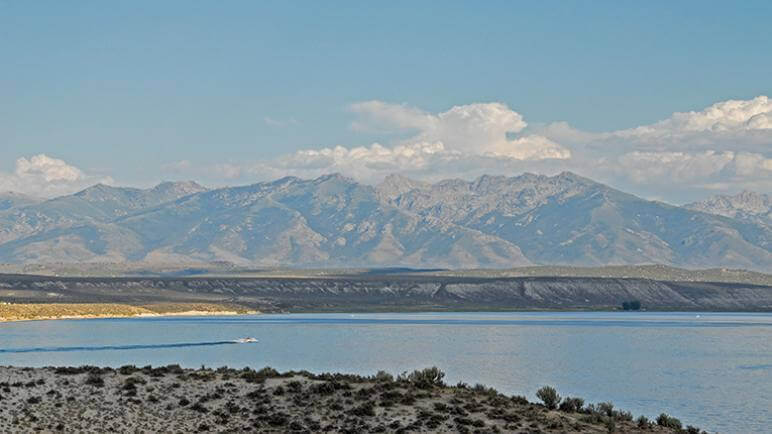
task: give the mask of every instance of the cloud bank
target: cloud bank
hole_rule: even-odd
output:
[[[715,193],[745,189],[772,192],[772,101],[766,95],[750,99],[722,101],[700,110],[674,113],[661,121],[628,129],[598,133],[579,130],[564,121],[531,127],[520,113],[499,102],[459,105],[438,113],[431,113],[411,106],[380,101],[367,101],[354,104],[349,108],[356,118],[351,125],[351,130],[405,137],[389,143],[375,143],[365,146],[338,146],[303,150],[271,160],[245,164],[220,165],[214,169],[228,175],[227,179],[266,179],[288,174],[310,177],[332,172],[340,172],[366,182],[377,182],[388,174],[395,172],[426,180],[456,177],[470,178],[485,173],[511,175],[527,171],[550,174],[569,170],[645,196],[679,202]]]
[[[522,114],[499,102],[458,105],[435,114],[409,105],[366,100],[349,106],[354,119],[350,126],[352,130],[384,135],[384,141],[358,146],[340,145],[300,150],[271,159],[248,162],[226,161],[198,164],[183,160],[162,165],[162,171],[221,185],[254,182],[290,175],[312,177],[333,172],[340,172],[364,182],[376,183],[392,172],[430,181],[448,178],[471,178],[484,174],[516,175],[525,172],[552,174],[569,170],[631,192],[676,203],[700,199],[711,194],[748,189],[763,192],[772,191],[772,101],[764,95],[752,99],[721,101],[699,110],[675,113],[660,121],[627,129],[599,133],[583,131],[563,122],[530,126]],[[63,161],[43,155],[18,159],[14,172],[0,173],[0,190],[10,190],[40,196],[70,193],[96,182],[112,182],[85,172]]]
[[[17,159],[15,163],[15,170],[11,172],[0,172],[0,191],[11,191],[43,198],[72,193],[99,182],[106,183],[112,183],[112,178],[90,175],[76,167],[69,164],[62,160],[50,157],[44,154],[38,154],[28,158],[24,157]]]
[[[352,111],[362,116],[362,120],[355,122],[351,127],[361,130],[415,130],[417,134],[406,140],[403,144],[440,143],[446,150],[471,155],[487,155],[522,160],[567,159],[571,157],[571,151],[541,135],[519,135],[528,125],[520,114],[501,103],[481,103],[457,106],[436,115],[403,105],[390,104],[379,101],[369,101],[352,105]]]

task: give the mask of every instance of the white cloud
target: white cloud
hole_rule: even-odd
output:
[[[403,143],[441,143],[445,149],[471,155],[492,155],[519,160],[564,159],[570,158],[571,154],[568,149],[553,141],[539,135],[525,135],[514,138],[509,137],[526,129],[527,125],[522,116],[502,103],[483,103],[455,106],[448,110],[437,114],[431,114],[415,108],[378,101],[370,101],[352,105],[352,110],[363,118],[351,125],[353,129],[360,130],[388,131],[390,128],[400,130],[413,130],[416,134]]]
[[[575,170],[605,179],[614,185],[650,195],[673,196],[679,191],[698,196],[714,192],[708,190],[737,191],[744,188],[762,191],[772,191],[772,101],[764,95],[747,100],[731,100],[715,103],[701,110],[674,113],[663,121],[628,129],[599,133],[586,132],[574,128],[565,122],[556,122],[533,130],[551,139],[569,144],[581,158],[575,159]]]
[[[618,131],[612,134],[622,137],[634,137],[658,140],[685,136],[696,133],[711,132],[716,133],[741,132],[759,130],[769,130],[772,135],[772,100],[765,96],[759,96],[749,100],[730,100],[716,103],[700,111],[676,112],[669,118],[656,123],[631,129]]]
[[[724,152],[708,151],[691,153],[687,152],[642,152],[636,151],[624,155],[617,160],[616,170],[625,174],[637,183],[661,183],[668,184],[674,182],[681,183],[698,182],[702,183],[745,178],[762,178],[772,175],[772,158],[766,158],[761,154],[742,152],[722,151]]]
[[[585,132],[574,128],[565,122],[557,122],[536,129],[539,133],[559,142],[586,145],[590,148],[609,152],[632,149],[657,151],[722,149],[736,151],[769,152],[772,142],[772,100],[765,96],[760,96],[747,100],[730,100],[719,102],[698,111],[677,112],[662,121],[627,129],[598,133]]]
[[[434,168],[443,160],[450,161],[460,158],[460,153],[446,150],[442,143],[419,143],[389,147],[376,143],[368,147],[363,146],[351,148],[340,146],[310,150],[303,150],[269,161],[261,162],[246,168],[244,172],[261,179],[269,179],[275,176],[293,175],[303,177],[313,177],[333,172],[340,172],[364,181],[376,181],[390,173],[399,172],[417,172]]]
[[[24,157],[17,159],[15,174],[17,177],[30,179],[39,178],[47,182],[71,182],[80,180],[86,177],[84,173],[79,169],[66,163],[62,160],[49,157],[43,154],[39,154],[28,159]]]
[[[62,160],[50,157],[44,154],[40,154],[28,158],[23,157],[16,160],[15,169],[12,173],[0,172],[0,191],[13,191],[39,197],[48,197],[65,194],[72,193],[99,182],[106,183],[112,183],[112,179],[108,177],[102,177],[86,174],[80,169],[67,163]]]
[[[273,159],[249,163],[232,162],[199,169],[199,172],[215,175],[230,182],[245,182],[272,179],[287,175],[314,177],[325,173],[340,172],[365,182],[376,182],[392,172],[427,180],[455,177],[469,178],[486,173],[512,175],[526,171],[549,174],[570,170],[616,187],[649,197],[663,198],[674,202],[701,198],[717,189],[729,192],[744,189],[772,191],[772,100],[760,95],[754,99],[722,101],[700,110],[674,114],[659,122],[623,130],[596,133],[578,130],[565,122],[556,122],[542,126],[529,126],[523,116],[501,103],[480,103],[455,106],[445,111],[432,113],[411,106],[374,101],[353,104],[350,109],[356,116],[351,129],[400,138],[364,146],[339,146],[302,150]]]

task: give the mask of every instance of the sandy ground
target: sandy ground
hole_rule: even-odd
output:
[[[678,432],[655,424],[640,428],[636,422],[624,420],[626,415],[618,413],[610,417],[597,412],[579,412],[548,410],[542,405],[532,404],[519,397],[508,397],[483,387],[429,385],[405,378],[395,380],[385,373],[370,377],[335,374],[315,375],[303,372],[280,374],[269,368],[261,370],[205,369],[189,370],[171,366],[160,368],[41,368],[0,367],[0,432],[140,432],[144,433],[165,432],[332,432],[355,433],[380,432],[511,432],[515,433],[562,432],[607,433],[610,427],[617,432]]]
[[[168,303],[138,306],[125,304],[105,303],[0,303],[0,322],[39,320],[74,319],[106,318],[146,317],[169,316],[197,316],[254,314],[259,312],[224,305],[201,303]]]

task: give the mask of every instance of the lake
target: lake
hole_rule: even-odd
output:
[[[163,365],[177,363],[187,367],[211,366],[254,367],[271,366],[281,371],[305,369],[316,373],[329,371],[372,374],[379,370],[396,373],[436,365],[447,373],[447,382],[484,383],[508,394],[522,394],[535,401],[535,390],[544,385],[554,385],[562,395],[579,396],[589,402],[612,401],[616,407],[653,418],[663,411],[709,431],[745,433],[769,431],[772,420],[772,314],[718,313],[539,312],[535,313],[314,314],[261,315],[229,317],[169,317],[43,321],[0,323],[0,365],[35,366],[62,365]],[[256,337],[256,344],[233,344],[232,339]]]

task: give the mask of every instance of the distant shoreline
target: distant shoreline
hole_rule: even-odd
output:
[[[499,277],[422,275],[397,273],[382,275],[357,274],[319,277],[153,277],[134,278],[86,277],[54,277],[23,275],[0,275],[0,318],[18,318],[22,319],[100,316],[135,316],[142,313],[153,314],[184,312],[237,312],[258,311],[266,313],[473,311],[613,311],[635,306],[648,311],[772,312],[772,285],[742,283],[667,281],[642,278],[568,277]],[[4,303],[38,305],[38,311],[9,312]],[[88,304],[96,307],[90,311],[64,309],[67,305]]]
[[[140,318],[178,316],[231,316],[253,314],[259,313],[259,311],[241,308],[236,310],[231,306],[222,306],[214,304],[167,304],[136,306],[126,304],[104,303],[76,303],[68,304],[20,303],[16,304],[2,303],[0,307],[0,323],[10,322],[58,320]]]

